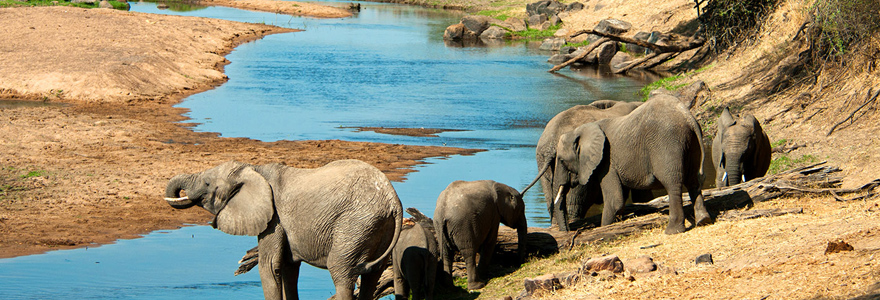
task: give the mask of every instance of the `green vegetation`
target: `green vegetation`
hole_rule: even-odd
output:
[[[761,21],[774,10],[778,0],[710,0],[703,9],[703,13],[698,18],[704,29],[707,35],[711,40],[708,42],[716,53],[718,53],[751,37],[758,28]]]
[[[691,83],[680,83],[676,84],[677,81],[684,78],[689,77],[702,72],[712,67],[714,65],[710,65],[702,68],[664,78],[651,83],[641,89],[638,94],[642,96],[642,101],[646,101],[651,92],[657,89],[662,88],[672,91],[678,90],[680,88],[686,86]]]
[[[35,6],[65,6],[85,8],[98,8],[100,0],[91,4],[87,3],[73,3],[68,0],[59,0],[55,1],[51,0],[30,0],[26,1],[8,0],[0,0],[0,7],[12,7]],[[127,3],[113,0],[108,2],[113,6],[114,9],[126,10],[130,9]]]
[[[545,38],[552,37],[556,31],[558,31],[561,27],[561,25],[555,25],[546,30],[540,30],[529,28],[523,31],[511,32],[512,37],[516,38],[527,39],[541,39]]]
[[[578,47],[586,46],[590,44],[591,43],[587,40],[584,41],[576,43],[566,43],[564,46],[577,48]]]
[[[30,171],[26,174],[19,176],[24,179],[35,177],[42,177],[45,173],[46,172],[41,170],[38,170],[34,171]]]
[[[804,155],[798,158],[791,158],[786,155],[784,155],[772,160],[767,174],[771,175],[779,173],[793,168],[799,166],[806,164],[812,163],[817,161],[817,157],[810,155]]]
[[[784,145],[787,143],[787,139],[781,139],[777,141],[771,143],[771,148],[776,148]]]
[[[483,11],[476,12],[475,15],[479,15],[488,16],[497,19],[501,21],[505,21],[512,16],[507,15],[507,10],[481,10]]]
[[[812,7],[814,19],[808,31],[812,35],[809,39],[812,44],[813,57],[817,62],[832,61],[838,61],[842,55],[852,52],[859,47],[858,43],[869,40],[870,36],[880,30],[880,6],[876,0],[817,0]]]

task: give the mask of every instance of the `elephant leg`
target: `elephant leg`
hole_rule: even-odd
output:
[[[404,279],[400,269],[399,262],[395,262],[392,267],[394,290],[395,299],[399,300],[403,300],[408,299],[408,294],[406,283]]]
[[[301,263],[302,262],[297,261],[295,262],[289,261],[281,267],[282,272],[283,286],[284,298],[289,300],[294,299],[298,299],[298,279]]]
[[[453,271],[452,267],[454,258],[454,250],[446,244],[444,244],[449,242],[445,240],[441,240],[439,244],[441,260],[442,265],[441,282],[444,286],[449,287],[454,287],[453,278]]]
[[[610,173],[603,178],[600,184],[602,192],[603,202],[602,220],[601,225],[606,226],[613,223],[618,212],[623,208],[626,199],[623,196],[623,188],[616,176],[618,175]]]
[[[476,290],[480,289],[486,285],[481,281],[477,267],[476,258],[476,251],[473,249],[460,249],[461,254],[464,259],[466,264],[467,274],[468,290]]]
[[[697,185],[692,185],[688,188],[688,192],[691,199],[694,204],[694,217],[695,215],[694,227],[713,223],[714,221],[708,212],[705,206],[704,199],[700,187],[697,183]]]
[[[683,202],[681,194],[681,184],[677,183],[673,184],[668,184],[664,183],[668,194],[669,202],[669,211],[668,224],[665,233],[668,234],[677,234],[685,231],[684,221],[685,219],[683,208]]]
[[[373,272],[362,274],[359,289],[360,287],[358,298],[360,300],[370,300],[374,299],[373,295],[374,295],[377,288],[378,282],[385,268],[381,268],[380,270]]]
[[[492,257],[494,253],[495,247],[497,242],[498,228],[497,226],[493,226],[493,229],[489,233],[486,240],[481,247],[480,253],[479,260],[477,264],[477,271],[479,275],[481,287],[486,285],[488,277],[488,272]]]
[[[436,282],[435,278],[437,273],[437,263],[435,257],[431,256],[426,263],[427,263],[426,272],[424,277],[425,285],[425,299],[429,300],[433,300],[434,291]]]
[[[351,268],[340,267],[335,268],[330,268],[330,274],[336,290],[335,299],[338,300],[353,300],[354,296],[353,293],[357,279],[357,275],[351,273]]]
[[[260,275],[265,299],[270,300],[280,300],[284,299],[284,280],[284,262],[281,249],[286,246],[284,232],[276,218],[267,230],[259,236],[258,243],[258,268]],[[297,299],[297,295],[294,284],[294,290],[293,297],[288,299]]]

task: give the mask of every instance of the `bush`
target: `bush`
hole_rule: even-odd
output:
[[[720,52],[745,40],[754,33],[765,16],[769,15],[775,7],[777,0],[710,0],[703,9],[705,11],[700,15],[699,20],[704,29],[711,46],[716,53]]]
[[[810,29],[813,57],[816,62],[839,61],[842,56],[855,50],[858,42],[868,40],[870,36],[880,30],[880,5],[877,0],[817,0],[812,7],[814,19]]]

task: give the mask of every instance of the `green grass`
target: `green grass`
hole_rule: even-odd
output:
[[[475,15],[479,15],[488,16],[497,19],[501,21],[504,21],[511,17],[507,13],[508,10],[483,10],[476,13],[475,14]]]
[[[776,148],[784,145],[787,143],[787,139],[781,139],[777,141],[771,143],[771,148]]]
[[[41,177],[45,175],[45,171],[39,170],[35,170],[37,171],[30,171],[26,174],[21,175],[20,177],[24,179],[36,177]]]
[[[770,175],[779,173],[784,171],[789,170],[795,167],[807,164],[817,162],[817,157],[810,155],[804,155],[798,158],[792,158],[786,155],[784,155],[772,160],[769,169],[767,173]]]
[[[677,81],[684,78],[689,77],[702,72],[712,67],[714,65],[710,65],[702,68],[664,78],[651,83],[641,89],[638,94],[642,96],[642,101],[646,101],[651,92],[657,89],[662,88],[672,91],[676,91],[682,87],[689,85],[691,83],[680,83],[676,84]]]
[[[541,39],[545,38],[552,37],[556,31],[558,31],[561,27],[561,25],[555,25],[557,26],[552,26],[548,29],[543,31],[531,28],[523,31],[511,32],[511,34],[514,38],[529,39]]]

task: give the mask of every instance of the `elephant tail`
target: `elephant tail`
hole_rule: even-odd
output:
[[[394,191],[392,191],[393,199],[392,210],[394,214],[395,222],[395,228],[391,244],[389,246],[382,255],[375,260],[359,264],[356,268],[356,274],[361,274],[372,273],[378,271],[385,266],[385,263],[395,247],[402,229],[403,217],[403,210],[401,202]]]
[[[551,164],[554,160],[550,159],[547,160],[547,161],[538,173],[536,177],[532,180],[530,184],[525,187],[520,193],[520,195],[522,195],[526,193],[533,185],[535,185],[542,176],[549,168]]]

